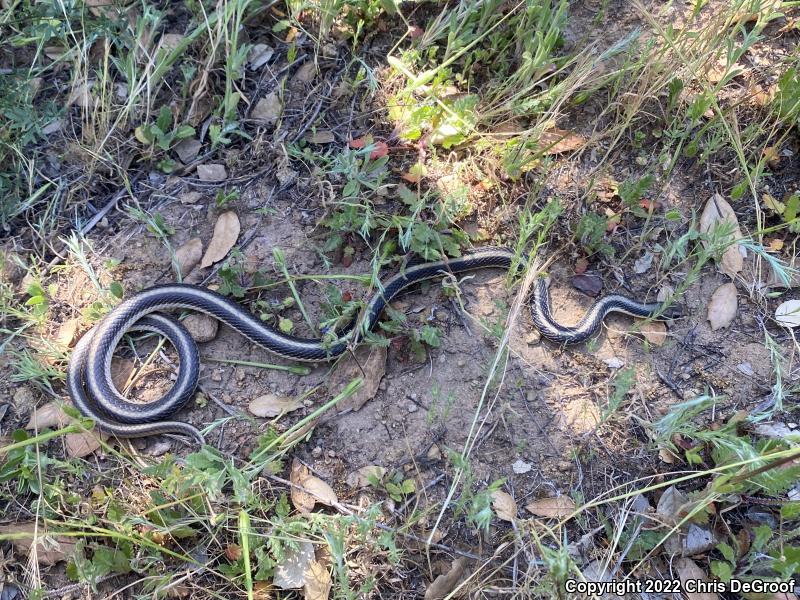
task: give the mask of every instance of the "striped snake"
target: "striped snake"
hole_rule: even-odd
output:
[[[418,282],[449,274],[457,274],[485,268],[510,268],[514,262],[514,253],[508,249],[489,247],[475,250],[458,258],[410,265],[384,283],[382,291],[373,294],[366,305],[359,326],[355,319],[331,344],[319,339],[305,339],[285,334],[265,324],[238,304],[211,290],[187,284],[168,284],[148,288],[121,303],[96,326],[80,339],[73,352],[67,371],[67,388],[75,406],[86,416],[92,418],[100,429],[119,437],[139,437],[168,432],[183,433],[203,443],[204,437],[196,427],[184,422],[163,420],[188,402],[197,387],[199,372],[199,356],[197,345],[183,325],[173,318],[158,313],[178,309],[196,310],[210,315],[234,329],[252,342],[287,359],[312,362],[330,361],[342,355],[350,345],[354,345],[376,324],[385,306],[406,288]],[[116,348],[125,334],[134,331],[150,331],[163,335],[174,345],[180,359],[177,378],[172,388],[158,400],[144,404],[129,402],[116,389],[111,378],[111,361]],[[545,338],[560,344],[573,344],[587,340],[597,331],[608,314],[614,312],[646,318],[672,319],[682,314],[679,308],[663,308],[662,303],[643,303],[618,295],[609,295],[597,300],[575,326],[563,327],[552,316],[547,285],[543,278],[538,278],[533,287],[531,310],[533,323]]]

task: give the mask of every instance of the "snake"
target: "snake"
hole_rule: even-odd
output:
[[[163,313],[168,311],[189,310],[205,313],[232,328],[253,343],[286,359],[308,362],[332,361],[360,342],[379,320],[383,309],[405,289],[421,281],[488,268],[510,269],[524,264],[511,249],[484,246],[456,257],[427,262],[410,263],[380,285],[366,303],[361,316],[333,335],[333,339],[307,339],[284,333],[262,321],[239,304],[210,289],[185,283],[163,284],[147,288],[121,302],[76,343],[67,368],[66,387],[75,407],[105,433],[122,438],[141,437],[164,433],[175,433],[189,436],[204,444],[204,435],[190,423],[166,419],[182,407],[193,396],[198,384],[200,359],[197,344],[180,321]],[[116,388],[111,377],[112,356],[124,335],[136,331],[154,332],[167,338],[176,350],[179,360],[176,379],[171,389],[159,399],[146,403],[129,402]],[[637,317],[667,320],[682,316],[682,308],[657,302],[641,302],[622,295],[607,295],[597,299],[574,326],[564,326],[557,322],[551,311],[548,284],[542,276],[533,282],[530,307],[533,324],[547,340],[560,344],[578,344],[593,337],[609,313],[621,313]]]

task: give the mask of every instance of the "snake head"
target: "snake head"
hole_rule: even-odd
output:
[[[681,317],[686,316],[687,312],[684,306],[676,304],[677,305],[672,305],[663,310],[663,312],[659,315],[663,319],[676,319]]]

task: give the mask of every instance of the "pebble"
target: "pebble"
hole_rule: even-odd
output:
[[[538,330],[534,329],[527,334],[525,340],[528,345],[534,345],[538,344],[541,340],[541,335]]]
[[[417,398],[417,394],[413,392],[411,393],[409,393],[407,397],[411,399],[412,400],[416,400]]]
[[[412,403],[409,403],[408,407],[408,411],[409,413],[413,413],[420,409],[419,408],[416,404]]]
[[[383,379],[379,384],[379,390],[384,391],[387,389],[387,384],[385,379]]]
[[[33,393],[29,387],[23,386],[14,392],[13,397],[14,404],[17,412],[23,412],[32,410],[35,402]]]
[[[221,382],[222,380],[222,374],[220,370],[215,370],[211,375],[211,380],[215,382]]]
[[[327,456],[330,458],[335,458],[336,456],[336,455],[335,451],[331,450],[330,449],[327,453]]]
[[[216,319],[202,313],[193,313],[184,319],[182,323],[186,328],[194,340],[199,343],[207,342],[213,340],[217,334],[219,323]]]
[[[459,359],[457,362],[457,366],[460,368],[462,368],[466,366],[466,361],[462,359]]]
[[[313,448],[312,452],[312,456],[315,458],[319,458],[322,456],[323,452],[322,448],[319,446],[317,446]]]

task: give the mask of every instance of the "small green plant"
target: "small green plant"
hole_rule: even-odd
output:
[[[610,256],[614,254],[614,248],[604,240],[608,227],[608,219],[591,211],[583,214],[575,227],[575,236],[582,246],[588,255],[600,253],[606,256]]]
[[[134,131],[136,139],[146,146],[151,154],[157,149],[167,152],[179,141],[194,136],[195,132],[194,128],[188,125],[173,124],[173,113],[167,105],[161,107],[156,121],[138,126]],[[167,173],[172,172],[176,166],[176,162],[168,157],[163,157],[157,163],[158,168]]]

